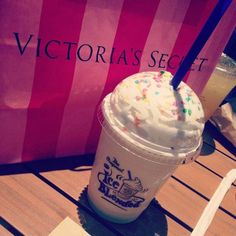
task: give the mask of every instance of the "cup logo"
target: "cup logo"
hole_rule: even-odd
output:
[[[136,208],[140,206],[144,202],[144,198],[138,196],[139,193],[144,193],[149,189],[144,189],[142,185],[141,180],[137,177],[133,178],[130,170],[126,170],[121,168],[120,164],[115,157],[111,157],[107,156],[103,171],[98,173],[97,177],[100,184],[98,189],[102,194],[102,198],[110,203],[123,210],[127,210],[127,208]]]

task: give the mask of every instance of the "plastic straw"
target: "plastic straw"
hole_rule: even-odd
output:
[[[132,178],[130,170],[128,170],[128,176],[131,181],[132,179]]]
[[[192,46],[181,64],[178,70],[174,76],[172,80],[172,86],[174,87],[175,91],[182,80],[192,64],[199,53],[216,27],[222,17],[229,6],[231,4],[232,0],[219,0],[211,14]]]
[[[204,210],[198,222],[191,235],[192,236],[201,236],[205,235],[205,233],[213,219],[214,216],[217,210],[225,195],[231,186],[231,185],[236,179],[236,169],[234,169],[227,173],[227,174],[221,182],[214,194],[213,196]]]

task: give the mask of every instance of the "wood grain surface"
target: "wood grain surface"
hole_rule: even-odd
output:
[[[192,189],[198,195],[208,200],[212,197],[213,194],[216,190],[222,179],[223,178],[221,178],[214,174],[209,174],[209,171],[201,166],[194,162],[194,163],[180,167],[174,174],[175,180],[179,180],[184,184],[186,184],[187,188]],[[232,213],[232,214],[236,215],[236,213],[235,202],[236,189],[233,185],[226,195],[221,204],[222,210],[225,210]]]
[[[11,236],[14,235],[7,230],[7,229],[0,225],[0,235],[3,236]]]
[[[63,171],[56,171],[41,173],[43,176],[68,193],[75,199],[80,199],[81,194],[88,184],[90,175],[90,171],[78,171],[65,170]],[[122,234],[122,235],[145,235],[144,232],[149,229],[147,223],[142,225],[142,221],[144,222],[145,219],[142,219],[137,222],[132,223],[124,225],[121,225],[108,222],[106,223],[108,224]],[[189,235],[189,231],[187,230],[177,222],[170,217],[165,215],[167,221],[168,229],[170,229],[169,235]],[[156,209],[155,204],[154,203],[149,211],[150,215]],[[82,204],[87,207],[89,207],[88,202],[82,200]],[[152,222],[150,223],[159,224],[155,220],[155,218],[151,217]],[[135,229],[139,231],[134,234]],[[162,211],[160,214],[164,214]]]
[[[189,230],[195,226],[203,210],[222,179],[204,167],[195,162],[194,163],[180,167],[174,174],[172,178],[170,178],[157,195],[157,199],[161,205],[170,214],[166,216],[168,224],[168,235],[188,235],[190,234]],[[81,166],[75,170],[54,171],[41,173],[44,177],[48,179],[75,198],[79,198],[79,193],[85,188],[89,181],[90,170],[82,171],[86,167]],[[223,235],[224,231],[228,233],[227,235],[233,235],[236,230],[236,226],[234,221],[235,207],[235,193],[236,188],[232,186],[222,203],[211,226],[208,231],[208,235],[215,235],[213,234]],[[228,158],[217,152],[217,156],[222,156],[223,164],[228,162],[229,169],[225,172],[236,166]],[[210,159],[214,163],[215,153],[214,151],[213,153],[207,156],[201,156],[200,158]],[[119,232],[121,227],[116,227]],[[124,234],[127,230],[120,233]],[[214,171],[218,171],[219,167]],[[177,218],[176,220],[173,216]]]
[[[79,223],[77,211],[77,206],[57,192],[47,184],[42,181],[33,174],[18,174],[20,175],[0,176],[0,210],[1,216],[17,228],[25,235],[47,235],[64,219],[68,216],[76,222]],[[101,225],[100,227],[107,233],[109,231]]]

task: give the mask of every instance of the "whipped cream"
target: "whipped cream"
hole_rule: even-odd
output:
[[[123,80],[105,100],[107,104],[104,108],[109,110],[109,116],[113,116],[112,125],[118,126],[120,130],[133,139],[155,149],[159,146],[173,150],[183,149],[183,151],[190,151],[199,147],[204,126],[204,114],[202,106],[198,97],[190,87],[182,81],[175,92],[170,82],[173,76],[169,72],[161,71],[159,72],[143,72],[135,74]]]

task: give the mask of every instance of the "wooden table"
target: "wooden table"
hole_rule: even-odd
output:
[[[83,227],[89,234],[102,236],[117,235],[189,235],[196,224],[203,210],[219,184],[228,171],[236,167],[236,157],[232,153],[234,149],[225,148],[217,141],[211,138],[212,133],[210,128],[204,135],[204,144],[201,155],[196,161],[190,164],[180,167],[161,189],[146,211],[142,214],[140,218],[134,222],[129,224],[121,225],[108,222],[97,216],[89,207],[86,196],[86,187],[88,183],[91,171],[91,167],[93,160],[93,155],[82,156],[78,157],[70,157],[54,160],[49,160],[20,164],[5,165],[0,167],[0,235],[27,235],[31,236],[38,235],[47,235],[64,219],[68,216]],[[206,234],[211,235],[236,236],[236,186],[232,185],[217,212],[215,217]]]

